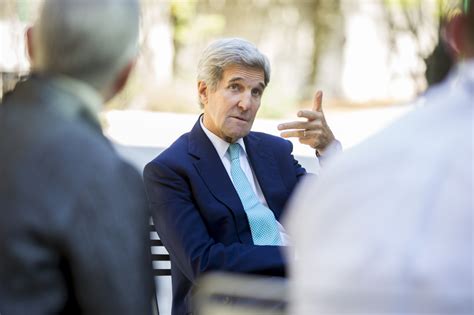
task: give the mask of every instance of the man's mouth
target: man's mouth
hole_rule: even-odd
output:
[[[248,122],[248,120],[242,117],[236,116],[232,116],[230,117],[244,122]]]

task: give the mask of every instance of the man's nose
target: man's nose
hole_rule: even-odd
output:
[[[239,107],[244,111],[248,111],[246,110],[250,109],[253,104],[253,99],[250,91],[243,93],[239,102]]]

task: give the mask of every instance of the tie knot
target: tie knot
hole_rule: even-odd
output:
[[[240,145],[237,143],[231,143],[228,149],[231,160],[239,159],[239,157]]]

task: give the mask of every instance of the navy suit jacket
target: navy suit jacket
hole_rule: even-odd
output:
[[[205,272],[219,270],[240,273],[250,273],[275,276],[285,276],[286,263],[278,246],[257,246],[253,244],[248,220],[238,195],[213,145],[202,129],[198,120],[191,131],[183,135],[151,162],[147,164],[144,170],[144,180],[156,229],[171,257],[173,296],[173,314],[187,314],[192,311],[191,290],[196,279]],[[281,219],[287,201],[298,181],[306,172],[292,156],[292,144],[287,140],[263,133],[251,132],[244,140],[250,164],[257,178],[269,207],[274,213],[277,220]]]

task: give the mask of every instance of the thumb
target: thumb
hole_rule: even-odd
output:
[[[322,99],[323,95],[322,91],[318,90],[315,95],[314,97],[313,104],[313,111],[323,112],[322,111]]]

